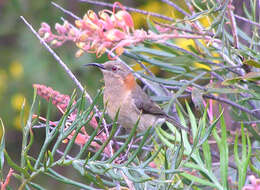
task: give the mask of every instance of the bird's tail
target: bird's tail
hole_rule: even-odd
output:
[[[188,132],[189,131],[187,127],[185,127],[181,124],[179,124],[181,123],[174,118],[174,117],[167,115],[166,120],[167,121],[171,123],[172,124],[174,124],[172,125],[178,129],[182,129]]]

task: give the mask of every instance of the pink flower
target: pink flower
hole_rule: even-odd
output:
[[[252,175],[248,177],[248,178],[251,183],[252,184],[245,185],[242,190],[260,190],[260,179],[255,177],[256,176]]]

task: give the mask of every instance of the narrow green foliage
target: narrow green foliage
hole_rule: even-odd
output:
[[[111,163],[112,163],[114,159],[118,157],[122,151],[126,149],[128,146],[130,142],[133,138],[136,132],[136,130],[140,120],[140,117],[139,117],[136,123],[133,128],[132,128],[130,133],[123,146],[121,146],[119,150],[106,162]],[[118,110],[117,115],[116,114],[115,121],[113,122],[117,121],[119,112],[121,110]]]
[[[247,169],[250,161],[251,153],[251,144],[248,133],[246,134],[245,135],[243,123],[241,126],[241,131],[242,145],[241,160],[240,158],[238,148],[238,133],[235,138],[234,149],[235,162],[236,162],[238,169],[238,188],[239,190],[242,189],[246,179]]]
[[[4,157],[5,141],[5,130],[3,122],[1,118],[0,119],[1,134],[0,147],[0,178],[2,182],[3,180],[3,172],[2,174],[5,159]]]
[[[167,122],[167,129],[157,126],[152,126],[145,131],[139,132],[138,127],[140,116],[133,128],[121,130],[118,110],[113,123],[108,123],[106,112],[106,102],[102,111],[99,104],[103,91],[99,90],[94,99],[89,101],[88,93],[84,91],[78,81],[74,81],[82,92],[78,99],[75,89],[63,114],[57,121],[53,122],[52,106],[54,98],[49,100],[45,115],[46,123],[40,123],[45,129],[45,136],[36,154],[33,148],[40,143],[36,142],[39,131],[37,124],[43,120],[40,107],[37,101],[35,89],[28,119],[24,101],[21,111],[20,118],[23,138],[19,163],[12,159],[6,149],[5,141],[6,135],[2,120],[0,120],[1,135],[0,146],[0,181],[6,178],[3,173],[4,163],[15,170],[14,176],[20,183],[19,189],[44,189],[36,180],[39,175],[45,175],[57,181],[78,189],[163,189],[167,190],[176,189],[209,189],[224,190],[243,189],[249,173],[260,174],[258,167],[260,160],[259,152],[255,151],[260,139],[258,132],[260,116],[259,105],[260,95],[259,78],[260,59],[259,50],[260,43],[259,32],[259,4],[257,0],[251,0],[243,3],[242,12],[238,9],[234,10],[235,1],[200,1],[196,0],[186,1],[164,1],[159,2],[170,6],[158,19],[148,12],[136,11],[148,15],[146,19],[148,30],[136,29],[126,26],[122,31],[119,25],[124,24],[126,17],[131,21],[127,12],[134,9],[115,6],[112,12],[106,10],[95,15],[93,11],[88,11],[82,20],[78,20],[75,24],[66,22],[66,27],[71,27],[70,34],[65,33],[62,37],[70,37],[72,31],[76,28],[81,28],[76,36],[80,36],[86,32],[84,27],[78,27],[82,21],[91,22],[96,26],[98,34],[93,33],[93,37],[105,37],[101,40],[88,41],[89,45],[101,52],[105,48],[111,57],[124,63],[139,63],[142,69],[133,72],[143,84],[144,89],[164,110],[169,115],[177,113],[177,120],[190,131],[180,130]],[[66,173],[57,173],[65,168],[69,168],[79,173],[84,179],[79,182],[77,177],[65,176]],[[104,24],[108,21],[112,22],[111,28],[117,25],[114,30]],[[219,103],[223,109],[219,109],[219,116],[215,111]],[[84,42],[75,41],[77,46],[84,46]],[[241,124],[241,131],[234,131],[234,126],[238,129]],[[105,5],[101,2],[87,1],[93,3]],[[124,50],[122,58],[118,50]],[[56,25],[56,29],[65,27],[61,25]],[[42,27],[50,28],[45,22]],[[48,35],[61,35],[59,30],[58,33]],[[111,43],[111,48],[107,47],[107,43]],[[74,80],[74,76],[65,69]],[[102,27],[100,25],[97,20],[102,21]],[[118,39],[113,41],[110,36]],[[250,30],[244,30],[246,25]],[[173,12],[170,16],[163,16]],[[35,111],[38,116],[35,120]],[[236,132],[236,137],[231,136]],[[42,40],[46,39],[46,34]]]
[[[220,169],[222,184],[225,189],[228,189],[228,167],[229,155],[229,151],[227,141],[227,133],[226,126],[223,115],[222,115],[220,119],[221,133],[221,137],[218,136],[216,129],[213,129],[213,135],[218,145],[218,146],[220,153]]]

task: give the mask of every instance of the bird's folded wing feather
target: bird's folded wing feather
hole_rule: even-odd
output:
[[[175,127],[186,130],[188,130],[188,129],[178,122],[174,117],[170,116],[163,111],[157,104],[153,102],[147,94],[142,90],[140,86],[136,86],[136,87],[132,94],[133,98],[135,102],[134,102],[136,106],[139,111],[145,114],[151,114],[160,116],[164,116],[168,122],[172,123]]]
[[[145,114],[163,115],[167,114],[158,106],[158,105],[154,103],[146,93],[138,86],[137,85],[134,91],[133,90],[132,96],[135,102],[136,107]]]

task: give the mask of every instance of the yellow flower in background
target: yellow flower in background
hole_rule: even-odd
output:
[[[212,19],[208,16],[204,16],[202,17],[199,19],[198,19],[200,23],[201,23],[203,27],[207,28],[211,25],[212,21]]]
[[[182,48],[186,50],[190,50],[189,46],[190,48],[190,46],[195,47],[195,43],[194,40],[190,39],[177,39],[176,38],[175,43],[178,45]],[[211,70],[212,69],[208,66],[197,62],[195,63],[194,64],[195,67],[207,70]]]
[[[145,5],[138,7],[140,9],[152,12],[154,12],[179,20],[183,19],[185,17],[181,13],[168,4],[157,1],[148,1]],[[190,39],[175,39],[175,43],[180,46],[180,47],[189,51],[190,51],[190,47],[196,48],[196,45],[194,40]],[[143,15],[136,13],[132,13],[133,19],[135,24],[135,28],[139,28],[144,26],[145,24],[146,26],[146,21],[147,15]],[[197,19],[204,28],[206,29],[211,26],[212,21],[212,17],[207,15],[201,15],[201,17]],[[183,9],[183,10],[190,14],[188,9],[185,3],[184,4],[182,0],[177,0],[173,2]],[[193,64],[195,67],[200,68],[207,70],[211,70],[212,69],[208,66],[204,64],[198,62]],[[170,22],[154,17],[150,16],[150,20],[152,21],[156,20],[157,22],[168,23]],[[153,73],[156,73],[160,70],[156,67],[152,66],[151,69]],[[139,64],[137,64],[133,66],[134,71],[135,70],[140,70],[141,68]],[[211,52],[212,56],[217,58],[220,56],[215,52]],[[208,45],[203,41],[205,40],[199,40],[204,46]],[[217,59],[212,62],[218,63]],[[146,63],[142,63],[146,65],[150,65]],[[204,51],[202,50],[200,49],[200,51]]]
[[[25,96],[22,94],[19,93],[14,95],[11,97],[11,102],[12,108],[18,111],[21,110],[23,103],[25,100]]]
[[[22,94],[16,94],[11,97],[11,102],[12,108],[16,110],[17,111],[19,111],[18,115],[14,117],[13,122],[14,127],[19,130],[23,129],[22,128],[21,122],[20,113],[23,103],[25,103],[25,101],[26,100],[24,95]],[[24,116],[23,120],[25,120],[22,122],[26,123],[27,118],[28,120],[29,111],[29,107],[25,104],[24,111]]]
[[[13,125],[14,125],[16,129],[21,130],[22,128],[20,119],[20,115],[17,115],[13,120]]]
[[[9,71],[12,77],[16,79],[20,78],[23,74],[23,67],[21,63],[22,62],[16,61],[12,61],[14,62],[11,62],[9,69]]]
[[[183,18],[183,15],[178,11],[171,6],[165,3],[163,3],[159,1],[147,1],[147,2],[145,5],[137,7],[139,8],[139,9],[151,12],[153,12],[161,14],[175,19],[179,18]],[[135,28],[140,28],[146,25],[146,21],[147,15],[143,15],[138,13],[131,13],[131,14],[133,17]],[[174,3],[178,4],[181,8],[188,12],[188,8],[187,8],[185,3],[183,3],[183,0],[175,0]],[[155,20],[159,22],[162,21],[165,23],[166,21],[162,19],[160,19],[156,17],[151,17],[151,20]]]

